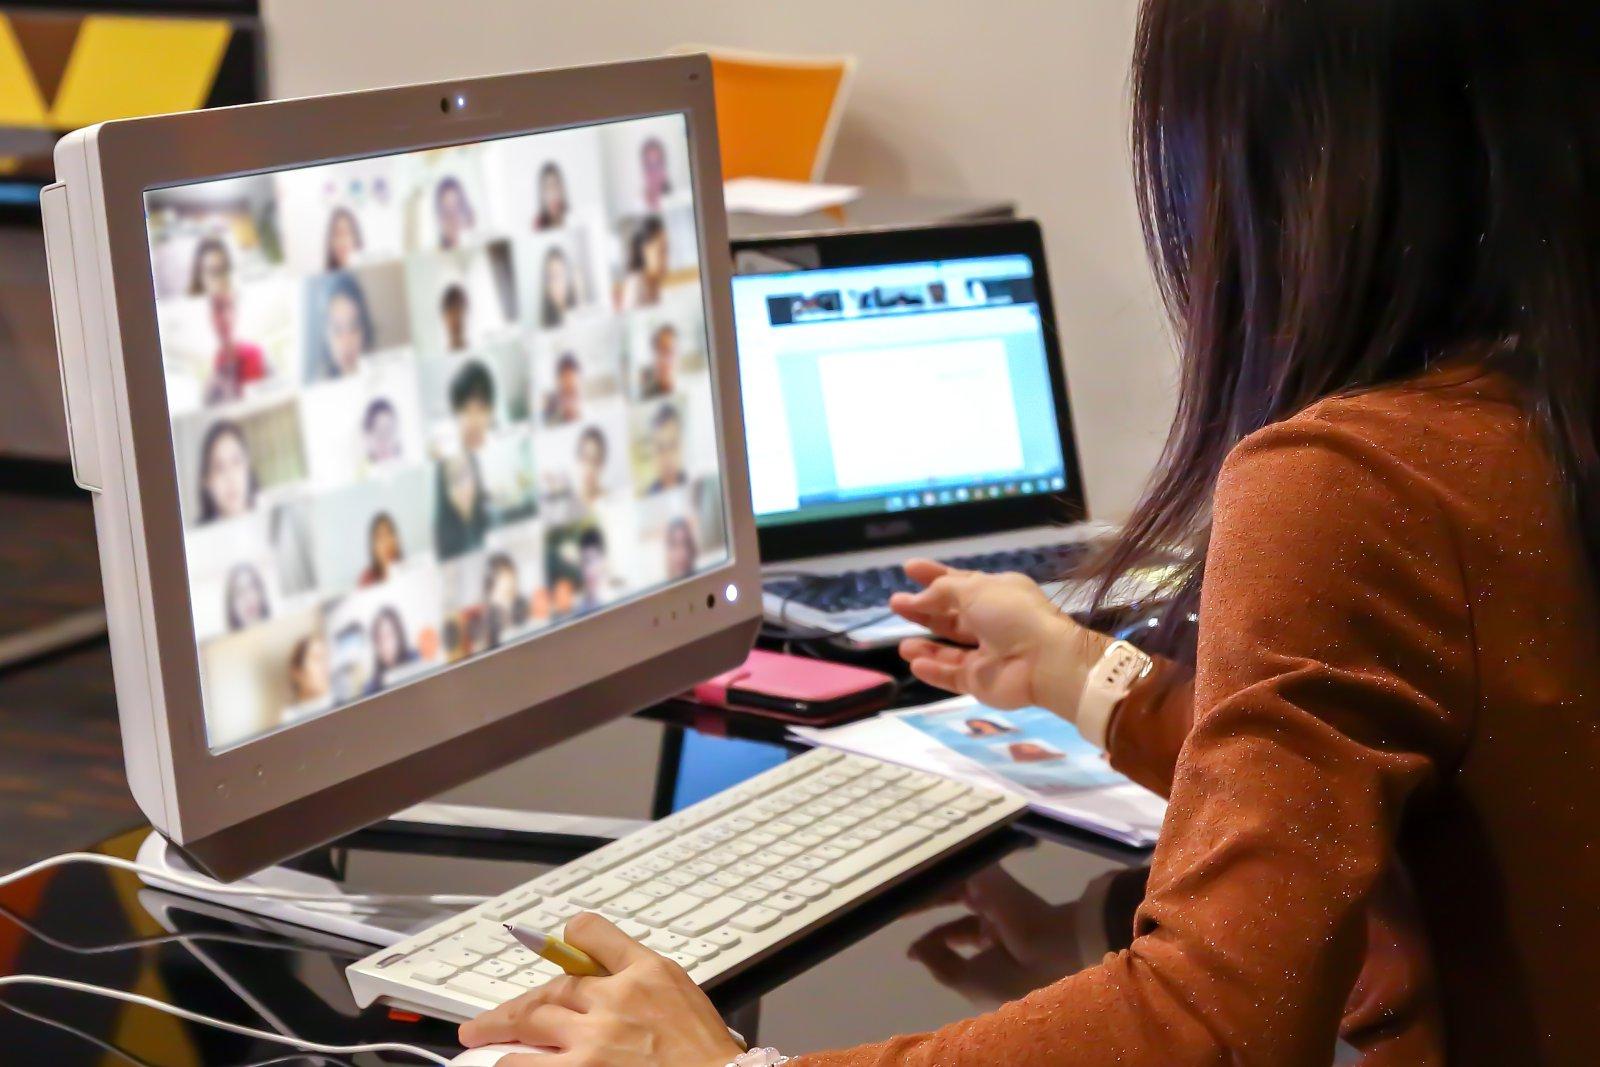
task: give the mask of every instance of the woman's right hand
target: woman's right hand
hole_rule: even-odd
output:
[[[907,562],[906,573],[924,589],[914,594],[900,593],[891,598],[890,607],[901,616],[930,630],[935,639],[911,638],[899,647],[914,676],[935,687],[974,697],[999,711],[1038,705],[1074,721],[1084,680],[1113,640],[1079,625],[1055,606],[1032,579],[1020,574],[993,575],[959,570],[926,559]]]

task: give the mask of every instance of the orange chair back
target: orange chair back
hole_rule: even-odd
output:
[[[711,58],[715,81],[717,120],[725,180],[741,177],[760,177],[799,181],[819,181],[825,170],[855,62],[850,58],[808,59],[711,50]]]

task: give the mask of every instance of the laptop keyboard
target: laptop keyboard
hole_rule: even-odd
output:
[[[893,565],[813,578],[776,578],[764,582],[765,591],[775,596],[823,612],[834,614],[885,607],[894,592],[914,592],[920,587],[908,577],[901,566]],[[1090,546],[1082,541],[1063,544],[958,557],[941,560],[951,567],[988,573],[1020,572],[1042,583],[1057,581],[1082,561]]]

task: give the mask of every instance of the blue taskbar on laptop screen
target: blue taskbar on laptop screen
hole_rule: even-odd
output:
[[[1057,493],[1068,487],[1032,264],[1025,254],[740,276],[734,279],[734,300],[753,500],[759,525],[766,526],[960,504],[1020,495]]]

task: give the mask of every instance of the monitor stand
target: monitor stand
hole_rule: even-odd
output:
[[[329,901],[295,901],[217,893],[170,881],[154,873],[140,874],[145,885],[243,912],[382,947],[393,944],[464,909],[460,905],[434,905],[425,901],[373,904],[340,882],[334,853],[349,848],[464,855],[530,861],[566,862],[649,824],[642,820],[427,803],[401,811],[390,819],[338,841],[287,866],[275,866],[231,884],[349,898]],[[140,847],[136,861],[152,870],[213,881],[193,867],[161,834],[152,831]]]

